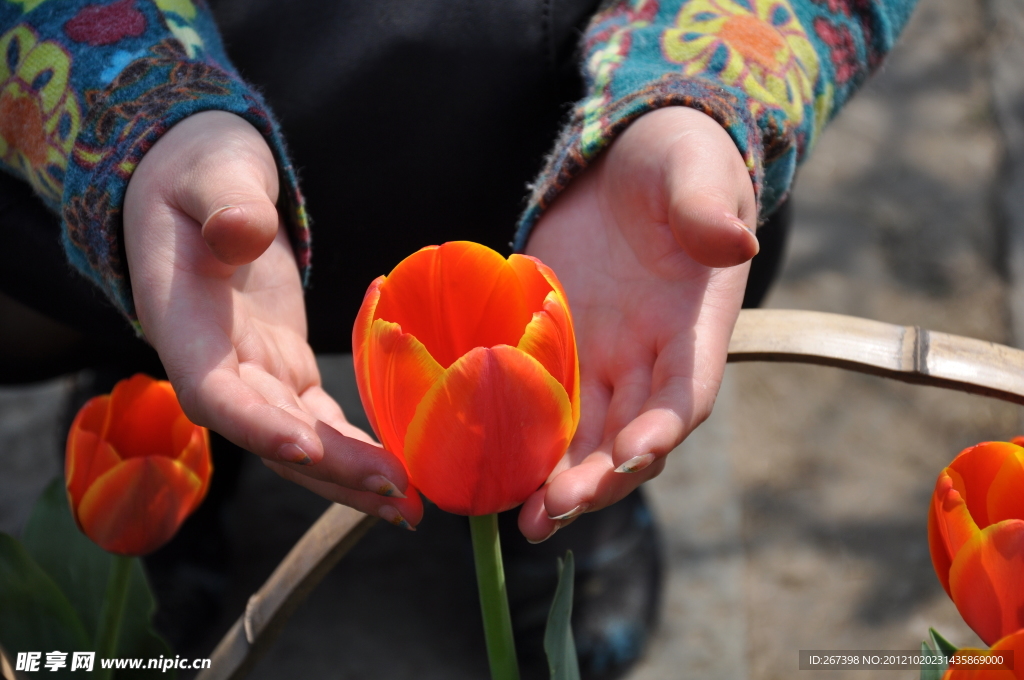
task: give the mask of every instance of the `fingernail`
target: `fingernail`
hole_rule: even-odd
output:
[[[754,238],[755,246],[755,251],[754,256],[760,252],[760,243],[757,237],[755,230],[736,218],[731,221],[736,227],[750,234]]]
[[[313,461],[311,459],[301,447],[293,443],[286,443],[279,448],[277,452],[278,459],[286,462],[304,465],[311,465]]]
[[[209,215],[206,219],[203,226],[207,224],[215,217],[220,214],[237,207],[233,205],[229,204],[222,206]]]
[[[555,516],[549,516],[549,519],[554,520],[567,520],[572,519],[585,512],[590,507],[590,503],[583,503],[578,505],[571,510],[561,515]]]
[[[614,471],[618,473],[634,473],[644,469],[650,465],[655,459],[654,453],[646,453],[634,457],[617,467]]]
[[[729,219],[734,226],[747,232],[754,236],[756,239],[756,233],[754,229],[749,226],[741,220],[735,217],[730,216]]]
[[[415,527],[411,526],[394,506],[384,505],[379,508],[378,513],[381,518],[393,525],[402,528],[412,531],[416,531]]]
[[[398,490],[397,486],[385,477],[381,475],[374,475],[365,479],[362,483],[364,488],[381,496],[387,497],[406,498],[404,494]]]
[[[549,539],[563,526],[561,522],[556,521],[552,529],[549,534],[540,539],[536,540],[527,539],[529,543],[536,545],[537,544],[544,542]]]

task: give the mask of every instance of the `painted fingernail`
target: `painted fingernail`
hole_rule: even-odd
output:
[[[734,226],[747,232],[756,237],[756,233],[754,229],[738,218],[730,216],[729,220]]]
[[[285,462],[293,463],[303,465],[311,465],[313,461],[303,449],[294,443],[286,443],[279,448],[277,452],[278,459]]]
[[[590,503],[583,503],[578,505],[571,510],[563,514],[556,516],[549,516],[549,519],[554,520],[570,520],[585,512],[590,507]]]
[[[399,498],[407,498],[404,494],[398,490],[397,486],[385,477],[381,475],[374,475],[365,479],[362,483],[364,488],[381,496]]]
[[[404,528],[411,531],[416,531],[415,527],[409,524],[401,514],[395,507],[388,505],[384,505],[379,508],[378,513],[381,518],[393,525],[397,527]]]
[[[740,220],[734,218],[732,221],[733,225],[742,230],[750,234],[754,238],[755,246],[755,256],[760,250],[760,243],[757,237],[755,230]]]
[[[529,543],[536,545],[541,543],[549,539],[563,526],[561,522],[556,521],[553,528],[547,535],[542,538],[537,540],[527,539]]]
[[[646,453],[634,457],[617,467],[614,471],[618,473],[634,473],[644,469],[650,465],[655,459],[654,453]]]

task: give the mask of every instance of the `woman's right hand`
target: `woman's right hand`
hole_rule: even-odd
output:
[[[136,311],[145,336],[157,351],[187,416],[259,456],[275,472],[325,497],[395,523],[416,526],[424,511],[418,494],[409,488],[403,463],[346,420],[338,404],[322,389],[314,355],[307,341],[303,294],[298,269],[284,228],[275,208],[280,184],[273,156],[261,134],[242,118],[227,112],[210,111],[192,115],[170,129],[144,156],[128,184],[124,207],[124,239]]]

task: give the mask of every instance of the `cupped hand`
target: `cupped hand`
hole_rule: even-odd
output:
[[[400,524],[416,525],[423,515],[418,493],[408,493],[408,478],[401,462],[348,422],[337,403],[322,389],[315,359],[307,340],[303,293],[296,263],[275,206],[280,185],[272,153],[260,133],[240,117],[216,110],[193,115],[170,129],[145,155],[130,180],[124,204],[124,238],[136,311],[145,336],[157,351],[188,417],[260,456],[275,472],[329,499]]]
[[[580,514],[612,504],[663,469],[666,455],[709,415],[722,379],[731,332],[741,305],[750,259],[757,253],[755,200],[750,176],[733,141],[717,122],[692,108],[670,107],[647,113],[631,125],[596,163],[575,179],[537,224],[525,250],[551,266],[566,288],[577,335],[581,382],[581,422],[568,451],[545,485],[527,500],[519,515],[520,530],[531,541],[542,541]]]

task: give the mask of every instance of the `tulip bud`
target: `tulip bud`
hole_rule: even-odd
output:
[[[970,648],[962,648],[956,651],[957,656],[972,663],[953,663],[944,675],[942,680],[1024,680],[1024,628],[999,640],[988,650],[981,650]],[[995,663],[1002,658],[1003,663]]]
[[[453,242],[421,249],[401,262],[387,277],[380,277],[369,286],[353,330],[353,348],[359,394],[378,439],[404,462],[412,484],[442,509],[463,515],[483,515],[514,508],[542,485],[566,450],[579,422],[579,375],[573,327],[566,296],[552,270],[534,258],[516,254],[506,260],[494,251],[476,243]]]
[[[988,644],[1024,627],[1024,448],[1013,443],[987,442],[963,450],[939,475],[930,507],[928,527],[929,543],[933,564],[940,581],[968,625]]]
[[[170,383],[138,374],[118,383],[111,394],[95,397],[83,406],[72,423],[66,447],[65,480],[70,506],[77,526],[92,540],[105,550],[122,555],[139,556],[152,552],[172,538],[186,517],[198,507],[207,490],[212,470],[207,429],[191,423],[183,413]]]

